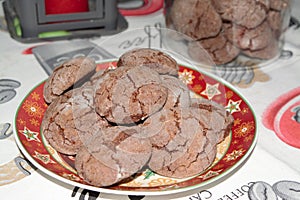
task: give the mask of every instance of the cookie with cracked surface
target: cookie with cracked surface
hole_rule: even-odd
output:
[[[198,62],[210,65],[221,65],[229,62],[233,60],[239,55],[240,51],[241,50],[228,41],[223,32],[220,33],[220,34],[215,37],[201,40],[192,42],[189,42],[188,47],[188,52],[191,58]]]
[[[186,1],[178,0],[174,0],[173,4],[170,11],[170,19],[174,27],[177,31],[185,34],[195,40],[203,39],[204,38],[214,37],[221,31],[222,23],[221,16],[217,13],[212,5],[210,0],[184,0]]]
[[[156,49],[144,48],[140,48],[138,49],[134,49],[127,52],[120,56],[120,57],[117,63],[117,66],[130,66],[128,67],[142,66],[140,65],[146,66],[156,71],[160,74],[167,74],[175,76],[179,75],[178,74],[178,69],[179,71],[178,65],[175,59],[161,51]]]
[[[86,57],[78,57],[80,58],[69,59],[71,60],[65,62],[59,66],[55,68],[53,72],[50,76],[45,83],[44,89],[43,92],[44,98],[47,103],[50,103],[55,99],[73,86],[79,81],[93,72],[96,68],[96,64],[94,60],[90,58]]]
[[[188,107],[188,108],[168,110],[163,111],[157,113],[146,120],[151,119],[150,123],[154,123],[161,130],[154,130],[158,133],[149,137],[149,139],[152,145],[152,155],[148,164],[150,169],[159,174],[165,176],[177,178],[186,178],[200,173],[208,167],[210,166],[214,159],[216,154],[216,144],[212,143],[213,140],[209,140],[205,134],[206,133],[199,121],[194,115],[199,109]]]
[[[214,7],[216,10],[221,16],[223,20],[226,20],[245,27],[251,29],[249,28],[254,28],[261,24],[266,18],[267,17],[268,9],[269,5],[267,1],[259,0],[261,1],[253,0],[242,0],[244,1],[236,0],[221,0],[223,1],[216,0],[212,0]]]
[[[228,112],[226,110],[222,105],[215,102],[214,101],[202,98],[192,98],[191,101],[191,107],[193,107],[199,109],[195,115],[195,116],[201,123],[203,127],[206,131],[206,135],[209,137],[211,135],[210,139],[215,140],[215,135],[216,137],[216,143],[218,143],[222,142],[229,133],[233,124],[234,119],[232,115]]]
[[[143,138],[135,137],[135,133],[137,133],[133,127],[120,127],[116,126],[106,129],[103,136],[93,138],[88,145],[81,148],[75,159],[75,167],[79,175],[88,183],[95,186],[99,186],[99,187],[112,185],[130,177],[142,169],[149,159],[151,155],[151,146],[148,140]]]
[[[179,114],[181,110],[181,108],[176,108],[178,109],[163,109],[160,111],[147,118],[142,124],[139,124],[140,131],[140,137],[147,138],[149,139],[154,149],[155,148],[164,148],[174,137],[179,132],[180,126],[179,128],[179,123],[181,115]]]
[[[168,165],[156,169],[149,167],[158,174],[169,177],[178,178],[184,178],[191,177],[197,175],[201,173],[209,167],[213,162],[216,156],[217,150],[216,146],[212,145],[209,140],[205,139],[201,134],[197,134],[195,138],[191,144],[191,148],[187,149],[186,153],[182,155]],[[161,162],[165,162],[165,160],[173,160],[172,155],[165,151],[158,150],[153,153],[153,155],[157,156],[156,161]]]
[[[105,128],[109,125],[106,120],[100,117],[95,111],[93,105],[93,95],[94,93],[92,87],[82,87],[69,91],[55,99],[49,106],[46,111],[41,125],[41,130],[43,134],[51,146],[59,152],[64,154],[71,155],[75,155],[80,147],[93,135],[97,134],[101,134],[101,130]]]
[[[160,76],[156,71],[144,66],[138,66],[134,67],[119,67],[109,72],[96,84],[95,103],[96,111],[102,116],[111,122],[119,124],[131,124],[142,120],[161,109],[164,105],[168,96],[168,92],[166,88],[162,86]]]
[[[232,43],[236,46],[241,49],[254,50],[259,50],[264,48],[268,46],[275,38],[274,39],[274,34],[268,22],[266,21],[264,22],[258,26],[252,29],[248,29],[244,27],[238,25],[232,24],[224,24],[224,29],[225,37]]]

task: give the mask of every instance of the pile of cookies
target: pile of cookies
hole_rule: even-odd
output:
[[[168,27],[173,29],[190,37],[192,41],[188,41],[188,50],[191,57],[196,60],[203,63],[211,64],[211,61],[218,65],[224,64],[231,61],[241,54],[254,58],[265,59],[270,59],[276,56],[279,52],[279,44],[282,33],[288,24],[289,14],[289,0],[220,0],[174,0],[166,19],[166,23]]]
[[[101,187],[108,186],[128,180],[135,174],[147,167],[158,174],[176,178],[184,178],[198,174],[209,167],[215,159],[217,144],[224,140],[231,128],[234,119],[221,105],[205,99],[191,98],[189,88],[178,79],[178,64],[170,55],[155,49],[142,48],[129,51],[122,55],[117,62],[117,68],[95,71],[96,63],[88,57],[76,58],[66,62],[56,68],[46,82],[44,88],[44,99],[49,104],[43,119],[41,129],[43,134],[50,145],[60,153],[75,156],[75,167],[79,175],[89,184]]]

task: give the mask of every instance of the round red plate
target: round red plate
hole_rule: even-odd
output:
[[[93,187],[87,184],[77,175],[76,171],[73,167],[74,158],[65,156],[58,153],[49,145],[40,131],[40,127],[43,115],[47,108],[43,98],[43,91],[44,81],[31,90],[21,103],[15,115],[15,136],[17,144],[23,153],[37,168],[56,179],[68,184],[91,190],[109,193],[133,195],[159,195],[175,193],[189,190],[201,187],[214,182],[222,178],[226,178],[229,173],[232,172],[245,161],[252,151],[255,145],[257,138],[257,128],[255,115],[249,103],[234,87],[215,76],[207,74],[185,66],[180,66],[179,77],[191,89],[193,97],[203,98],[207,98],[217,102],[224,106],[234,117],[234,124],[230,134],[223,143],[219,144],[217,158],[211,167],[197,176],[184,179],[175,179],[160,176],[147,169],[139,176],[127,183],[104,188]],[[115,61],[98,64],[99,69],[102,68],[116,66]]]

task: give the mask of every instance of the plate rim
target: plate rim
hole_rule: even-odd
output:
[[[61,182],[75,187],[76,186],[85,189],[93,191],[102,192],[107,194],[124,195],[142,195],[149,196],[168,195],[180,193],[207,186],[218,180],[222,179],[232,173],[247,160],[252,153],[257,143],[258,137],[258,126],[257,117],[254,110],[252,105],[249,101],[235,86],[218,76],[210,72],[202,70],[198,67],[192,66],[190,64],[182,62],[178,62],[178,65],[187,68],[194,70],[211,78],[234,91],[247,105],[253,117],[254,125],[255,128],[254,135],[252,142],[247,151],[240,159],[227,169],[217,176],[211,178],[200,183],[179,188],[175,188],[158,191],[159,190],[148,190],[150,191],[138,190],[133,191],[127,190],[118,190],[92,186],[70,180],[54,173],[38,163],[26,149],[22,143],[19,137],[18,133],[16,120],[20,109],[22,105],[25,100],[31,93],[34,90],[40,85],[44,83],[46,79],[41,81],[28,91],[21,101],[18,105],[16,110],[14,114],[13,126],[14,134],[15,141],[18,147],[27,159],[38,169],[43,173]],[[117,60],[115,59],[107,59],[96,64],[107,63]]]

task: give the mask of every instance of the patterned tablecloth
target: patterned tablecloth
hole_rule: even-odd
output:
[[[7,31],[1,29],[0,34],[0,132],[0,199],[7,200],[28,200],[41,199],[45,200],[62,199],[66,200],[87,199],[130,199],[134,200],[177,199],[193,200],[199,199],[226,200],[239,199],[243,200],[276,199],[300,199],[300,144],[299,140],[300,128],[300,19],[299,11],[300,4],[296,1],[292,11],[292,17],[289,28],[286,33],[286,40],[280,56],[265,66],[254,70],[244,67],[244,71],[237,71],[233,66],[225,72],[215,68],[210,69],[211,76],[221,82],[201,85],[199,75],[194,69],[182,68],[180,72],[180,78],[201,94],[211,98],[218,94],[221,83],[229,87],[227,94],[237,94],[244,97],[240,100],[231,98],[227,105],[229,111],[239,113],[241,120],[235,120],[236,131],[234,133],[237,138],[243,138],[245,143],[250,140],[258,140],[252,152],[246,152],[243,145],[236,145],[235,151],[227,152],[223,159],[225,164],[218,166],[220,170],[216,170],[206,174],[206,178],[212,176],[217,176],[226,165],[231,162],[239,164],[229,173],[225,173],[221,177],[202,186],[178,192],[162,192],[158,197],[141,193],[113,194],[105,192],[94,191],[65,183],[37,168],[21,153],[16,144],[13,132],[13,126],[15,119],[15,113],[23,109],[28,116],[36,116],[27,121],[27,126],[20,126],[19,130],[30,141],[39,141],[38,133],[29,128],[39,123],[38,118],[43,112],[43,104],[38,104],[40,96],[38,92],[31,90],[47,78],[52,69],[53,62],[63,55],[67,58],[76,56],[91,48],[99,60],[117,57],[126,50],[137,47],[157,47],[164,48],[166,44],[162,41],[162,32],[164,25],[164,18],[162,10],[146,15],[125,17],[129,24],[128,29],[123,33],[111,36],[104,36],[99,38],[79,39],[68,41],[59,41],[51,43],[34,43],[26,44],[18,42],[12,39]],[[45,163],[56,162],[36,151],[33,156]],[[252,112],[256,115],[252,122],[242,120]],[[166,180],[152,177],[151,181],[155,183]],[[31,96],[21,103],[30,91]],[[252,106],[241,105],[244,101]],[[243,156],[243,162],[237,161]],[[25,122],[18,120],[19,125]]]

